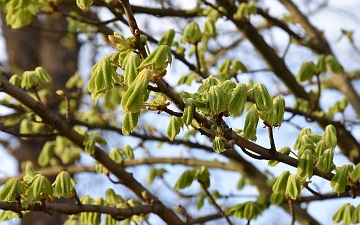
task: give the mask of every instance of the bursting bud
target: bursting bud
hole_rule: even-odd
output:
[[[301,155],[298,161],[297,172],[297,176],[301,177],[302,178],[306,178],[306,177],[310,180],[313,175],[313,155],[311,150],[310,149],[306,149]]]
[[[336,173],[332,179],[330,183],[331,186],[333,190],[335,190],[340,196],[340,194],[345,192],[347,181],[347,179],[349,175],[353,170],[353,166],[350,164],[346,164],[336,171]]]
[[[195,44],[199,42],[201,40],[202,34],[200,30],[200,29],[199,25],[195,22],[194,21],[190,23],[189,23],[185,29],[184,32],[182,39],[182,40],[191,44]]]
[[[213,115],[219,115],[220,113],[225,111],[226,107],[226,102],[224,101],[225,97],[225,94],[219,86],[211,86],[209,89],[209,94],[208,96],[210,109]]]
[[[329,124],[331,125],[327,125],[325,129],[325,133],[324,133],[323,137],[325,140],[327,146],[332,148],[336,148],[335,147],[337,143],[337,134],[336,129],[333,125]]]
[[[36,67],[35,70],[36,75],[39,79],[40,82],[47,83],[52,83],[52,79],[51,77],[43,67]]]
[[[238,83],[233,91],[231,95],[230,100],[228,107],[228,109],[230,113],[234,118],[239,116],[242,115],[247,97],[247,89],[246,85],[242,83]]]
[[[301,190],[301,187],[300,182],[297,177],[296,174],[291,174],[288,179],[286,188],[285,193],[285,195],[289,196],[291,199],[296,200],[296,199],[299,195]]]
[[[151,71],[148,69],[143,69],[136,78],[131,84],[129,88],[126,92],[122,100],[121,104],[124,111],[134,113],[139,112],[142,106],[143,101],[143,97],[146,91],[147,91],[147,87],[151,76]]]
[[[333,162],[334,154],[333,150],[332,149],[328,149],[324,151],[317,163],[317,167],[321,170],[325,172],[331,172],[334,168],[335,167]]]
[[[254,100],[258,110],[261,111],[267,111],[273,108],[273,101],[268,91],[264,85],[263,84],[257,83],[253,88],[252,92]]]
[[[21,82],[21,88],[25,89],[29,89],[34,88],[38,85],[39,81],[39,79],[36,75],[35,71],[25,71],[23,74]]]
[[[195,110],[195,104],[193,99],[192,98],[188,98],[185,102],[185,106],[182,118],[185,125],[191,125],[193,117]]]
[[[15,74],[11,76],[9,80],[9,84],[10,83],[15,86],[18,87],[20,87],[21,83],[21,77],[20,77],[16,74]]]
[[[213,146],[212,146],[214,151],[217,153],[220,153],[225,151],[226,150],[224,145],[223,141],[226,140],[224,137],[220,136],[216,136],[213,141]]]
[[[272,126],[278,126],[280,127],[284,117],[285,107],[285,101],[283,97],[279,96],[273,99],[273,107],[266,115],[268,123]]]
[[[274,183],[272,188],[273,192],[279,192],[283,190],[285,190],[285,189],[287,185],[287,181],[290,175],[290,172],[288,171],[284,171],[284,173],[283,171],[277,179],[276,179],[275,183]]]
[[[249,139],[253,141],[256,141],[257,137],[256,136],[256,131],[259,119],[259,117],[256,105],[253,105],[250,109],[246,115],[246,118],[244,128],[244,137],[245,139]]]
[[[278,152],[283,154],[288,155],[290,154],[291,150],[289,147],[285,147],[281,148]],[[277,160],[269,160],[268,162],[268,166],[274,167],[275,166],[279,163]]]

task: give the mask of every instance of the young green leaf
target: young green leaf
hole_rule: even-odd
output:
[[[272,126],[276,126],[280,127],[282,123],[284,115],[285,109],[285,101],[283,97],[279,96],[277,96],[277,97],[273,99],[273,107],[267,114],[266,112],[266,116],[268,123]]]
[[[194,21],[193,21],[189,23],[185,29],[183,35],[181,39],[182,41],[187,42],[191,44],[195,44],[199,42],[201,40],[202,34],[200,30],[200,28],[198,24]]]
[[[9,80],[9,83],[17,87],[20,87],[21,83],[21,77],[16,74],[15,74],[11,76]]]
[[[36,67],[35,69],[35,73],[37,77],[38,77],[40,82],[47,83],[52,83],[52,79],[51,77],[43,67]]]
[[[343,204],[333,216],[332,219],[335,223],[341,222],[343,220],[344,216],[345,209],[349,206],[350,206],[350,203],[347,203]]]
[[[302,178],[306,178],[306,177],[310,180],[313,175],[313,166],[314,166],[312,150],[306,149],[300,156],[300,157],[298,161],[297,172],[297,176]]]
[[[321,72],[324,73],[327,71],[326,64],[326,62],[325,55],[322,54],[318,56],[318,60],[316,66],[316,72],[319,73]]]
[[[124,156],[120,150],[119,148],[114,148],[110,150],[109,154],[109,158],[110,158],[117,164],[122,165],[125,160]]]
[[[53,198],[53,190],[52,186],[47,178],[39,174],[37,175],[36,175],[29,188],[26,192],[26,195],[30,203],[37,202],[35,201],[42,200],[52,200]]]
[[[21,84],[21,88],[25,89],[29,89],[34,88],[39,84],[39,79],[36,75],[36,72],[34,71],[25,71],[22,76]]]
[[[232,93],[230,99],[228,107],[228,109],[230,113],[234,118],[239,116],[242,115],[247,97],[247,89],[246,85],[242,83],[238,83]]]
[[[276,180],[272,187],[273,192],[279,192],[286,189],[287,184],[289,176],[290,176],[290,172],[286,170],[287,171],[282,172],[278,178]]]
[[[194,169],[190,169],[192,170],[186,170],[179,178],[176,183],[174,187],[174,190],[178,190],[183,189],[190,186],[192,183],[195,177],[196,170]]]
[[[140,111],[144,100],[143,97],[146,91],[147,91],[147,87],[151,76],[151,71],[148,69],[143,69],[136,78],[131,84],[129,88],[124,95],[122,100],[121,103],[123,110],[126,112],[136,113]]]
[[[335,190],[338,194],[339,195],[345,191],[346,187],[347,179],[349,175],[353,170],[353,166],[350,164],[346,164],[336,171],[336,173],[332,179],[330,183],[331,186],[333,190]]]
[[[217,22],[211,19],[207,19],[205,22],[203,32],[203,34],[211,37],[216,37],[216,29],[215,22]]]
[[[134,155],[133,150],[130,145],[124,145],[123,148],[123,152],[127,159],[131,159],[132,160],[134,159]]]
[[[172,116],[169,123],[166,134],[167,134],[168,137],[172,142],[176,136],[176,135],[180,133],[180,129],[183,125],[183,123],[182,118],[176,117],[177,116]]]
[[[296,78],[298,82],[302,82],[307,80],[311,80],[313,76],[315,73],[316,68],[314,63],[311,61],[309,62],[303,62],[301,66],[300,70]]]
[[[335,167],[333,161],[334,155],[334,151],[332,149],[328,149],[324,151],[324,152],[320,158],[317,163],[317,167],[321,170],[325,172],[331,172],[334,168]]]
[[[54,146],[51,141],[47,141],[44,145],[40,154],[38,158],[38,164],[42,167],[44,167],[48,165],[50,161],[53,156],[54,152]]]
[[[223,141],[226,140],[224,137],[220,136],[216,136],[213,141],[213,146],[212,144],[213,149],[216,153],[220,153],[225,151],[226,150],[224,145]]]
[[[126,63],[124,67],[124,74],[123,72],[124,79],[124,83],[128,86],[130,86],[136,78],[139,72],[139,70],[138,68],[141,62],[139,54],[135,53],[136,52],[132,52],[128,54],[125,59]]]
[[[327,56],[326,57],[326,61],[327,65],[331,68],[332,72],[336,73],[340,73],[344,71],[344,70],[342,66],[336,59],[333,55],[329,55]]]
[[[226,104],[224,100],[225,96],[225,94],[221,89],[219,86],[211,86],[209,89],[209,91],[208,96],[210,109],[213,115],[218,115],[222,112],[224,112],[226,108]]]
[[[297,138],[293,147],[295,150],[299,150],[302,144],[302,137],[305,135],[311,134],[311,132],[310,128],[303,128],[299,133]]]
[[[100,97],[101,97],[105,94],[106,90],[113,87],[114,85],[114,81],[112,75],[112,74],[116,72],[114,68],[111,65],[110,61],[108,57],[104,57],[97,63],[93,66],[91,72],[91,76],[88,85],[88,90],[91,94],[92,100],[96,103]]]
[[[58,174],[54,183],[53,182],[54,190],[54,197],[56,197],[61,198],[59,197],[69,198],[73,197],[73,190],[76,183],[76,181],[75,180],[71,178],[69,173],[65,171],[63,171]]]
[[[174,29],[170,29],[166,31],[158,43],[158,46],[162,45],[166,45],[170,47],[172,46],[172,43],[175,35],[175,31]]]
[[[264,85],[259,83],[256,83],[252,90],[253,97],[258,110],[261,111],[265,111],[265,112],[272,109],[273,105],[273,101],[268,91]]]
[[[284,191],[279,191],[281,192],[273,192],[270,197],[270,203],[274,205],[281,205],[279,204],[283,203],[284,197]]]
[[[93,0],[76,0],[76,3],[79,8],[83,10],[88,7],[89,7],[93,4]]]
[[[140,110],[139,112],[133,113],[129,112],[125,113],[125,115],[123,119],[122,128],[122,133],[125,135],[129,135],[137,125],[140,114]]]
[[[337,134],[336,129],[332,124],[326,126],[325,131],[323,137],[325,140],[327,146],[332,148],[334,149],[337,144]]]
[[[170,47],[166,45],[160,45],[144,60],[141,63],[139,67],[140,70],[147,68],[154,71],[158,71],[160,72],[164,71],[167,67],[167,65],[172,63],[172,55]]]
[[[253,105],[250,109],[246,115],[246,118],[244,126],[244,138],[254,141],[256,141],[257,137],[256,136],[256,131],[259,119],[259,117],[256,105]]]
[[[19,179],[14,177],[8,180],[2,188],[0,192],[0,201],[9,201],[14,202],[16,201],[15,197],[17,193],[20,194],[22,194],[21,183]]]
[[[193,118],[193,116],[195,112],[195,103],[193,99],[191,98],[187,98],[185,102],[185,106],[182,118],[185,125],[191,125]]]
[[[278,151],[278,152],[283,154],[288,155],[290,154],[291,150],[289,147],[284,147],[279,150]],[[268,162],[268,166],[274,167],[275,166],[279,163],[277,160],[269,160]]]
[[[247,73],[248,71],[248,70],[244,64],[240,61],[236,59],[234,60],[233,60],[231,65],[232,67],[232,69],[234,73],[238,73],[238,71],[240,71],[244,73]]]
[[[288,179],[287,184],[285,191],[285,195],[289,196],[291,199],[296,200],[299,195],[301,191],[300,182],[297,177],[296,174],[291,174]]]
[[[360,163],[358,163],[355,167],[353,171],[351,172],[349,178],[350,176],[350,179],[354,182],[358,182],[356,181],[360,180]]]

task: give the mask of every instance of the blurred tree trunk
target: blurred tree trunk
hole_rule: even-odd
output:
[[[3,35],[5,39],[8,57],[8,63],[11,74],[16,74],[21,75],[23,71],[35,69],[38,65],[44,67],[53,78],[53,83],[51,87],[53,94],[49,98],[54,99],[56,89],[64,89],[64,84],[75,72],[77,68],[80,45],[77,41],[75,35],[72,36],[67,33],[67,20],[57,12],[49,16],[43,16],[38,20],[34,19],[31,25],[20,29],[14,30],[6,24],[4,16],[2,16],[2,27]],[[43,145],[48,139],[42,138],[36,138],[27,140],[20,140],[20,146],[15,152],[14,156],[18,159],[19,165],[19,169],[22,162],[30,160],[36,168],[37,164],[37,158],[41,150]],[[31,225],[29,224],[44,225],[50,224],[53,225],[62,224],[66,218],[61,218],[60,214],[49,216],[41,212],[39,213],[25,214],[22,224]],[[49,101],[48,107],[57,112],[57,104],[51,104]],[[41,28],[39,25],[41,22]]]

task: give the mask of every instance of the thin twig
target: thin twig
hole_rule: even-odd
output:
[[[288,198],[289,209],[290,213],[292,216],[292,220],[290,224],[293,225],[295,224],[295,211],[293,206],[293,202],[291,198]]]
[[[223,216],[229,225],[232,225],[232,223],[228,217],[223,211],[219,205],[217,204],[215,200],[211,194],[208,190],[204,183],[199,180],[198,181],[202,187],[207,196],[210,198],[211,202],[220,214],[221,215]]]

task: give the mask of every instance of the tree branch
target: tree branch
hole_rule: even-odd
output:
[[[127,208],[118,208],[106,206],[96,205],[84,205],[56,203],[46,203],[44,206],[39,203],[34,204],[30,204],[27,208],[21,208],[21,211],[27,211],[25,210],[48,212],[53,213],[55,212],[67,215],[71,215],[80,213],[85,212],[93,212],[111,215],[115,217],[119,216],[128,218],[134,215],[137,215],[153,213],[160,210],[159,205],[144,205]],[[18,206],[16,202],[0,202],[0,209],[5,210],[9,210],[18,213]]]

